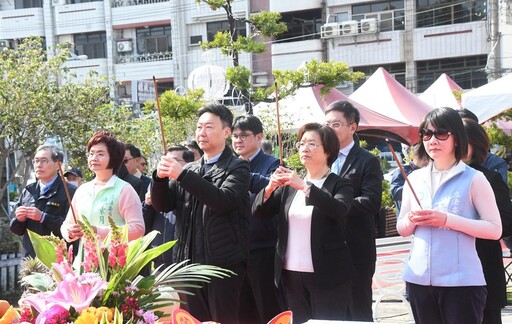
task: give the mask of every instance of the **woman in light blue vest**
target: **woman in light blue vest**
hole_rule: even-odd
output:
[[[409,185],[404,185],[402,207],[396,228],[402,236],[414,235],[413,245],[409,259],[404,270],[404,278],[406,282],[410,301],[416,323],[481,323],[486,300],[486,285],[481,264],[475,248],[475,238],[499,239],[502,231],[500,216],[491,186],[482,173],[471,168],[460,160],[467,155],[468,145],[466,134],[459,114],[451,108],[437,108],[427,114],[420,125],[420,134],[421,144],[417,155],[431,158],[429,165],[410,174],[409,179],[412,187],[419,201],[417,202]]]
[[[145,230],[141,204],[138,195],[130,184],[122,180],[115,175],[124,158],[125,150],[124,144],[119,141],[112,135],[105,131],[99,131],[88,141],[87,148],[88,167],[95,174],[95,178],[79,187],[74,196],[71,204],[78,218],[86,217],[101,240],[110,232],[108,218],[112,217],[116,226],[128,226],[128,239],[132,240],[142,236]],[[61,229],[62,235],[69,243],[82,237],[83,233],[79,225],[75,223],[70,209]]]

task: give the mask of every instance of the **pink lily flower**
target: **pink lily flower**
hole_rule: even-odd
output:
[[[38,313],[42,313],[47,309],[48,309],[55,304],[54,303],[50,302],[48,298],[53,292],[49,291],[45,292],[41,292],[36,294],[31,294],[21,298],[18,302],[20,306],[25,306],[34,308]]]
[[[56,291],[49,297],[49,301],[68,309],[72,306],[78,312],[90,306],[95,297],[103,290],[107,287],[108,283],[102,279],[97,273],[86,273],[78,277],[73,274],[69,273],[64,276],[62,281],[58,285]]]

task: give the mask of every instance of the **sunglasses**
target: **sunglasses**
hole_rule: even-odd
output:
[[[426,129],[422,129],[419,134],[423,141],[429,141],[434,135],[436,139],[443,141],[447,140],[452,133],[444,129],[438,129],[434,130]]]

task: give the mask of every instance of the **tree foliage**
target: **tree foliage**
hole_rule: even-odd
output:
[[[30,162],[37,147],[50,137],[59,139],[70,155],[85,158],[85,142],[95,129],[107,127],[115,120],[119,120],[123,118],[119,111],[109,104],[107,80],[94,75],[82,82],[76,82],[76,76],[65,67],[65,63],[69,57],[69,44],[58,45],[54,55],[47,55],[40,38],[27,38],[17,49],[3,49],[0,53],[0,121],[0,178],[2,178],[6,159],[13,154],[18,154],[17,164],[11,163],[9,179],[0,187],[0,198],[4,193],[9,182],[14,181],[23,187],[31,170]],[[15,178],[16,174],[22,174],[22,178]]]
[[[229,31],[217,32],[213,41],[201,43],[201,47],[205,50],[215,48],[220,49],[221,53],[232,58],[233,66],[229,67],[226,72],[227,81],[252,102],[266,101],[272,94],[276,92],[275,85],[254,88],[249,80],[252,73],[247,67],[240,66],[238,62],[238,55],[243,52],[257,54],[266,51],[267,46],[264,42],[258,41],[254,37],[261,36],[272,39],[287,31],[287,25],[281,21],[281,13],[264,11],[251,15],[248,19],[244,17],[234,17],[232,9],[233,0],[196,0],[196,2],[207,4],[213,11],[222,9],[226,12],[226,16],[229,23]],[[348,65],[344,63],[335,61],[323,62],[316,60],[312,60],[296,71],[273,70],[273,75],[277,83],[279,99],[293,94],[299,87],[304,86],[324,85],[321,91],[321,95],[326,95],[330,90],[343,81],[355,82],[363,78],[364,74],[360,72],[350,72]],[[251,33],[247,36],[238,35],[236,28],[236,21],[248,23],[251,27]]]
[[[160,107],[164,132],[164,136],[167,147],[178,144],[192,136],[194,122],[197,117],[197,112],[200,107],[204,105],[204,89],[189,90],[186,95],[181,95],[172,90],[164,92],[159,98]],[[129,124],[116,126],[115,132],[123,142],[133,144],[138,147],[146,158],[150,169],[155,166],[157,161],[163,152],[162,136],[161,135],[159,118],[155,102],[147,101],[142,109],[142,114],[136,118],[131,118]]]

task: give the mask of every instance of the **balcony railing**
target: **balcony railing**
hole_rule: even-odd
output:
[[[113,8],[120,7],[135,6],[137,5],[150,4],[166,2],[170,1],[168,0],[113,0],[112,2],[112,6]]]
[[[165,61],[172,60],[172,52],[161,52],[157,53],[150,53],[130,55],[121,55],[116,57],[116,64],[131,63],[141,63],[150,62]]]

